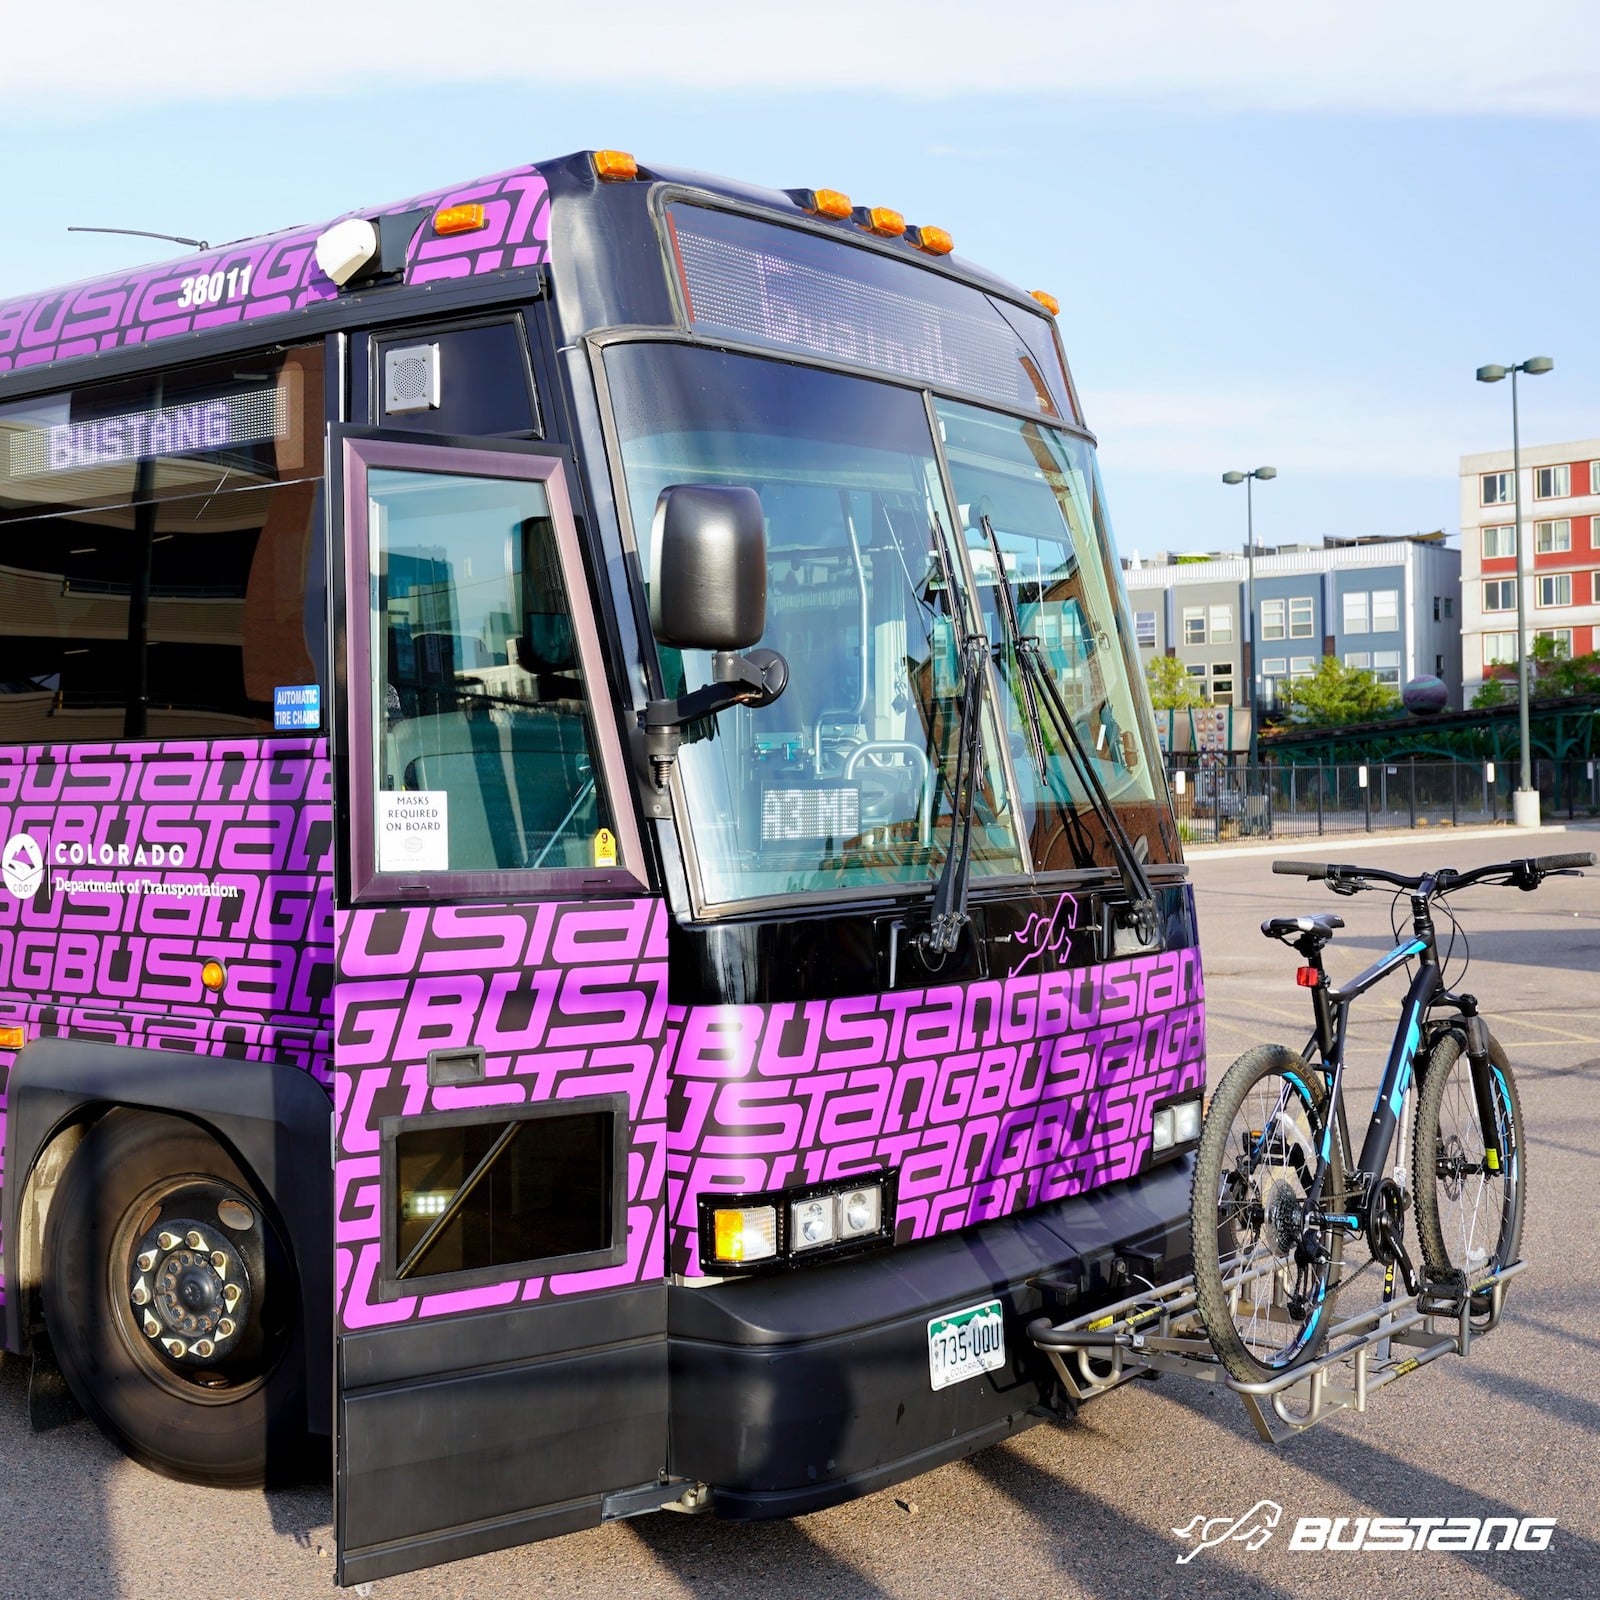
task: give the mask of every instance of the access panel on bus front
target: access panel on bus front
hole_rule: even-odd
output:
[[[349,882],[336,919],[337,1519],[340,1582],[359,1581],[598,1523],[605,1496],[655,1483],[666,1459],[664,1186],[665,1098],[657,1078],[667,1022],[664,906],[649,895],[614,729],[607,715],[604,667],[583,584],[563,459],[545,446],[434,443],[373,429],[336,430],[333,457],[342,480],[347,754]]]

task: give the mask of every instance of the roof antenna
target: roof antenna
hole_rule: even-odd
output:
[[[210,249],[208,241],[144,230],[108,227],[78,226],[69,225],[67,231],[135,236],[168,241],[190,246],[200,250]]]

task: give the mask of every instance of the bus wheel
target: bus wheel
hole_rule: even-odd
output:
[[[79,1403],[128,1455],[168,1477],[226,1485],[253,1485],[299,1470],[304,1422],[304,1352],[293,1266],[277,1225],[239,1165],[202,1129],[178,1119],[117,1109],[95,1126],[77,1149],[50,1207],[44,1241],[43,1295],[46,1321],[58,1363]]]

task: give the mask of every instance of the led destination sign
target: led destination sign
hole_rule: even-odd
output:
[[[32,477],[160,457],[215,451],[283,436],[287,429],[288,407],[284,389],[275,387],[80,422],[66,422],[0,434],[10,478]]]

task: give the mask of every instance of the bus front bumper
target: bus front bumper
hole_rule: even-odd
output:
[[[1184,1158],[1133,1180],[941,1237],[826,1266],[669,1291],[671,1473],[711,1485],[716,1512],[732,1519],[785,1517],[825,1508],[975,1452],[1059,1411],[1055,1375],[1023,1330],[1040,1313],[1082,1309],[1132,1293],[1140,1276],[1159,1283],[1189,1271],[1188,1205],[1192,1159]],[[995,1300],[1002,1305],[1006,1344],[1002,1366],[935,1390],[930,1375],[930,1321]]]

